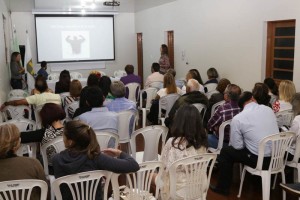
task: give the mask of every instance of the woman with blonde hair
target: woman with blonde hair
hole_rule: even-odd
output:
[[[39,161],[33,158],[25,157],[17,157],[17,150],[19,149],[21,141],[20,133],[16,125],[12,124],[7,124],[0,126],[0,164],[1,168],[0,173],[0,182],[5,181],[15,180],[30,179],[37,179],[41,180],[46,181],[46,179],[43,168]],[[40,193],[38,190],[34,189],[31,195],[31,200],[40,200]]]
[[[296,92],[295,86],[293,82],[289,80],[282,80],[279,86],[279,100],[274,103],[272,107],[275,113],[286,110],[292,109],[291,101],[293,96]]]

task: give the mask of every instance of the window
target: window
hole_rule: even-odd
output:
[[[287,20],[283,21],[276,21],[268,22],[267,51],[266,74],[266,78],[270,77],[274,78],[278,84],[281,80],[293,80],[294,61],[295,41],[295,20]]]

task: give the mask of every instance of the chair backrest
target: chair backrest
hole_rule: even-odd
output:
[[[59,74],[55,73],[52,73],[48,75],[48,80],[59,80]]]
[[[168,114],[176,101],[180,96],[179,94],[169,94],[165,96],[161,98],[160,97],[159,104],[159,113],[158,117],[161,118],[161,109],[165,109],[166,110],[166,114],[165,117],[168,117]]]
[[[141,200],[152,199],[152,194],[150,193],[151,183],[153,177],[157,172],[158,169],[159,173],[156,177],[160,177],[163,169],[163,164],[164,163],[155,161],[156,162],[146,162],[139,164],[140,168],[139,172],[134,173],[126,174],[126,179],[128,184],[127,184],[129,188],[129,193],[126,197],[131,200]],[[112,177],[112,184],[114,188],[118,188],[118,180],[119,174],[114,174],[113,172]],[[156,186],[155,199],[158,199],[159,189],[160,188]],[[114,193],[114,199],[120,199],[119,194],[118,192]]]
[[[36,121],[37,129],[41,129],[41,127],[42,127],[40,114],[39,114],[41,110],[43,107],[43,105],[39,106],[36,106],[34,109],[35,119]]]
[[[296,138],[293,138],[297,141],[296,142],[295,148],[296,147],[295,149],[293,161],[294,163],[298,163],[300,156],[300,136],[296,136]]]
[[[220,154],[220,152],[223,146],[223,142],[225,133],[225,128],[228,126],[230,126],[232,120],[228,120],[224,122],[220,125],[219,130],[219,136],[218,145],[217,149],[210,147],[209,146],[208,151],[211,151],[209,152]]]
[[[137,99],[139,95],[140,88],[140,84],[138,83],[128,83],[130,84],[126,84],[125,87],[128,88],[129,93],[128,94],[128,99],[133,101],[136,102],[137,102]],[[135,94],[137,93],[138,95]]]
[[[52,185],[55,195],[57,200],[62,200],[62,196],[60,188],[61,183],[62,184],[66,184],[71,192],[72,198],[72,199],[77,200],[95,200],[96,198],[96,192],[97,194],[99,183],[101,186],[101,181],[104,176],[106,178],[104,190],[104,200],[107,200],[107,193],[112,173],[113,172],[98,170],[100,171],[92,171],[80,173],[62,177],[55,180]]]
[[[204,104],[198,103],[194,103],[196,104],[193,104],[198,110],[202,117],[202,119],[203,121],[207,108]]]
[[[36,122],[32,120],[24,119],[12,119],[14,120],[9,120],[5,122],[1,123],[0,124],[0,125],[11,124],[15,124],[19,130],[20,132],[31,131],[36,130]]]
[[[46,175],[49,175],[48,162],[48,160],[46,151],[51,145],[54,148],[56,153],[60,153],[61,151],[65,150],[65,146],[64,144],[63,137],[61,136],[59,136],[47,143],[42,146],[41,147],[41,152],[43,159],[43,161],[44,171]]]
[[[113,138],[115,139],[115,149],[119,148],[118,147],[119,141],[119,136],[118,134],[106,131],[103,131],[95,130],[95,135],[96,133],[97,140],[100,146],[100,149],[103,150],[108,148],[108,144],[110,139]]]
[[[120,78],[126,76],[127,76],[127,75],[126,71],[122,70],[118,70],[114,72],[114,77],[116,77]]]
[[[170,194],[172,199],[182,199],[189,200],[198,199],[205,200],[207,193],[210,181],[212,171],[216,158],[216,154],[204,154],[202,155],[198,155],[185,158],[179,160],[175,162],[171,165],[169,169],[170,183]],[[177,177],[178,170],[182,171],[185,175],[186,180],[185,185],[181,190],[177,190],[177,182],[182,180],[178,180]]]
[[[133,125],[132,129],[134,132],[135,128],[136,120],[138,116],[138,112],[134,111],[120,111],[122,112],[118,112],[118,128],[119,142],[121,143],[125,143],[129,142],[130,136],[129,129],[130,131],[130,122],[132,117],[134,117]]]
[[[29,96],[28,92],[24,91],[26,90],[18,89],[13,89],[15,90],[11,90],[8,95],[8,99],[10,99],[14,97],[22,98],[23,99]]]
[[[216,88],[218,84],[216,83],[208,83],[210,84],[205,84],[205,86],[203,87],[207,88],[207,93],[210,92],[211,92],[215,90],[216,90]]]
[[[66,118],[67,122],[68,121],[72,119],[75,112],[78,107],[79,109],[79,101],[76,101],[72,102],[69,104],[65,106],[65,112],[67,117]]]
[[[160,89],[162,84],[164,83],[162,82],[156,81],[158,82],[151,82],[149,85],[149,87],[154,88]]]
[[[28,106],[22,105],[18,105],[20,106],[6,106],[3,110],[4,115],[6,122],[10,116],[13,119],[25,119],[25,115],[27,112],[28,118],[28,119],[32,120],[32,111],[30,107]]]
[[[151,109],[150,108],[152,104],[151,105],[151,100],[155,98],[157,94],[158,89],[156,88],[149,88],[142,90],[140,93],[140,107],[142,107],[143,103],[143,93],[145,92],[147,93],[146,104],[145,108],[147,109]]]
[[[41,194],[39,199],[42,200],[46,200],[47,198],[48,187],[46,182],[41,180],[31,179],[27,179],[25,180],[17,180],[0,182],[0,199],[11,200],[29,200],[32,192],[33,188],[38,187],[41,189]]]
[[[277,123],[278,123],[278,127],[280,127],[284,125],[287,126],[291,126],[294,116],[293,110],[291,109],[282,111],[276,113]]]
[[[285,167],[287,157],[286,152],[291,144],[292,141],[295,136],[295,133],[289,132],[282,132],[280,133],[268,136],[262,139],[259,144],[259,151],[258,160],[256,168],[258,170],[262,170],[263,160],[264,159],[265,147],[268,146],[272,145],[271,158],[269,169],[270,172],[276,172],[280,170]]]
[[[209,100],[213,94],[220,93],[216,90],[215,90],[205,93],[205,95]]]
[[[143,162],[150,161],[158,161],[158,155],[159,141],[162,136],[162,146],[164,146],[168,132],[168,128],[164,126],[157,125],[155,126],[150,126],[136,130],[135,133],[134,131],[130,140],[130,144],[133,158],[137,159],[136,158],[136,137],[140,134],[142,134],[144,138],[145,143],[144,150],[143,158]]]
[[[77,72],[72,72],[70,73],[71,79],[78,79],[83,78],[83,75],[81,73]]]
[[[213,105],[211,111],[211,118],[213,116],[217,108],[225,103],[225,100],[218,102]]]

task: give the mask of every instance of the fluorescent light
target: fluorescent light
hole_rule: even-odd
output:
[[[86,14],[86,10],[84,9],[82,9],[81,12],[82,15],[85,15]]]
[[[96,8],[96,4],[94,3],[92,3],[91,6],[92,9],[95,9]]]

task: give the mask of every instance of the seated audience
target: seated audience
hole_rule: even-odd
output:
[[[218,80],[217,79],[219,76],[217,70],[214,68],[209,68],[207,71],[207,75],[209,80],[206,82],[205,81],[205,85],[207,84],[214,83],[218,84]]]
[[[105,102],[109,102],[115,99],[116,98],[112,95],[110,87],[111,87],[111,83],[112,83],[110,78],[107,76],[102,76],[99,81],[99,86],[102,91],[104,96],[105,96]]]
[[[71,121],[66,123],[63,133],[64,141],[66,149],[58,154],[55,155],[53,159],[54,172],[55,178],[59,178],[65,176],[82,172],[97,170],[104,170],[111,171],[115,173],[126,173],[135,172],[139,170],[139,165],[132,157],[125,153],[117,149],[107,149],[101,152],[100,147],[95,134],[94,130],[88,125],[82,122],[78,121]],[[67,186],[62,186],[61,188],[63,199],[66,200],[72,199],[71,192]],[[100,182],[96,194],[96,200],[102,199],[102,192],[101,185]]]
[[[233,176],[233,167],[234,163],[240,163],[256,169],[260,141],[266,137],[278,133],[276,118],[271,108],[264,105],[258,105],[251,92],[244,92],[241,96],[238,103],[243,109],[241,113],[237,115],[232,119],[231,126],[230,140],[231,146],[223,147],[219,157],[219,166],[218,181],[216,186],[210,184],[210,189],[215,192],[220,194],[227,195],[229,194]],[[270,144],[265,146],[263,165],[263,169],[268,170],[272,148]]]
[[[55,89],[55,93],[58,94],[62,93],[69,92],[69,90],[71,79],[69,71],[65,70],[64,70],[60,73],[59,80],[60,81],[56,82]]]
[[[47,182],[43,168],[41,164],[37,159],[26,157],[17,157],[17,150],[19,149],[21,141],[20,134],[18,128],[13,124],[7,124],[0,126],[0,164],[1,168],[0,173],[0,182],[6,181],[28,179],[35,179],[42,180]],[[36,189],[33,189],[30,200],[40,200],[40,191]]]
[[[126,65],[125,70],[127,74],[128,75],[123,77],[119,80],[121,81],[126,85],[130,83],[136,83],[141,84],[141,77],[134,74],[134,69],[133,65]],[[126,96],[124,97],[128,98],[129,92],[129,91],[126,87]],[[136,97],[138,97],[138,89],[136,92]]]
[[[65,97],[64,102],[65,107],[72,103],[80,100],[80,95],[82,90],[82,86],[80,81],[78,80],[73,80],[70,85],[70,96]],[[73,117],[75,110],[71,107],[68,108],[68,113],[67,113],[70,118],[74,118]]]
[[[259,105],[260,104],[265,105],[271,107],[270,102],[269,104],[271,97],[269,94],[268,88],[266,84],[262,83],[256,83],[252,91],[253,96]]]
[[[175,116],[174,120],[174,124],[171,129],[172,137],[168,139],[162,151],[161,160],[165,167],[161,179],[158,180],[158,184],[157,186],[161,187],[161,191],[162,199],[169,199],[170,194],[169,187],[170,185],[169,174],[167,171],[174,162],[181,159],[186,157],[198,155],[206,153],[207,145],[207,136],[204,130],[202,123],[202,118],[197,108],[191,105],[182,105],[178,110]],[[176,173],[177,178],[178,182],[176,188],[178,190],[183,189],[186,185],[186,179],[184,169],[180,167]]]
[[[35,90],[34,88],[31,92],[31,95],[40,94],[44,92],[52,93],[54,92],[50,89],[48,89],[48,87],[45,76],[43,75],[38,75],[35,80]]]
[[[219,106],[211,118],[208,122],[207,126],[208,130],[212,132],[213,134],[208,134],[208,139],[209,147],[217,148],[219,140],[219,128],[222,123],[226,121],[231,120],[236,114],[240,113],[240,109],[238,105],[238,99],[241,93],[240,87],[234,84],[229,84],[225,90],[224,96],[225,102],[223,105]],[[230,128],[231,127],[227,126],[224,131],[224,146],[228,146],[229,138]]]
[[[175,80],[175,82],[176,86],[180,88],[180,90],[183,86],[183,83],[182,82],[175,79],[176,75],[176,71],[173,69],[171,68],[166,72],[172,74]],[[162,82],[160,88],[163,88],[163,84]]]
[[[282,80],[279,86],[279,100],[274,103],[273,106],[272,106],[275,113],[286,110],[292,109],[291,100],[293,96],[296,92],[295,86],[293,82],[288,80]]]
[[[271,96],[270,103],[272,106],[278,99],[278,88],[274,80],[275,79],[270,78],[266,78],[264,81],[264,82],[268,87],[269,95]]]
[[[46,70],[47,70],[47,62],[46,61],[42,61],[41,64],[41,69],[36,73],[39,75],[43,75],[46,79],[47,81],[48,78],[48,74]]]
[[[191,104],[200,103],[206,106],[208,105],[208,100],[206,96],[203,93],[199,92],[199,89],[200,85],[197,80],[193,79],[189,79],[186,88],[187,93],[177,99],[170,111],[167,118],[165,119],[165,123],[167,127],[171,128],[172,126],[174,117],[178,109],[182,106],[186,104]]]
[[[193,69],[189,70],[189,71],[186,76],[186,80],[188,81],[189,79],[193,79],[197,80],[200,85],[200,87],[199,91],[203,93],[205,92],[204,89],[203,82],[200,74],[198,70],[196,69]],[[182,94],[185,94],[186,92],[186,86],[183,86],[182,89]]]
[[[153,63],[151,67],[151,72],[152,74],[147,77],[144,87],[145,89],[148,88],[151,83],[156,82],[163,82],[163,75],[159,72],[160,68],[160,65],[157,63]]]

